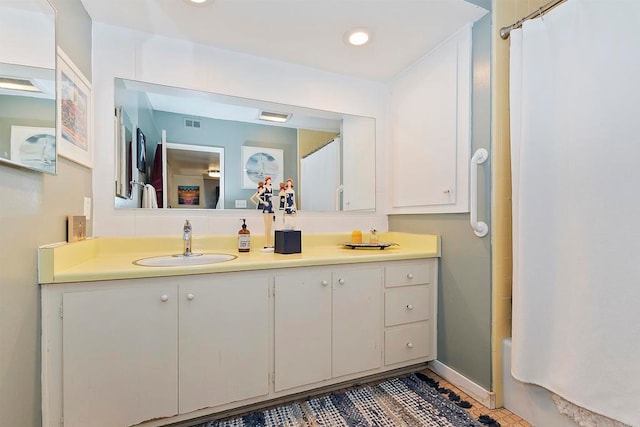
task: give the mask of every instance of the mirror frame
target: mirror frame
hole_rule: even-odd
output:
[[[165,112],[180,117],[208,120],[247,122],[265,126],[266,123],[257,120],[237,119],[226,117],[216,117],[203,112],[214,102],[235,108],[248,106],[256,110],[292,112],[293,118],[311,114],[316,122],[310,126],[287,123],[279,126],[297,130],[298,135],[303,130],[312,129],[316,126],[324,130],[329,122],[338,130],[322,144],[307,152],[297,153],[297,141],[295,150],[296,158],[294,182],[300,185],[300,162],[302,157],[335,140],[341,144],[345,121],[350,128],[348,134],[353,137],[348,141],[362,140],[359,147],[367,147],[363,149],[349,150],[348,155],[354,157],[348,161],[343,154],[344,146],[340,145],[338,152],[341,160],[338,169],[338,180],[337,187],[342,191],[338,194],[331,190],[331,206],[336,206],[336,200],[340,200],[339,209],[330,208],[311,212],[342,212],[351,211],[376,212],[376,195],[375,186],[376,118],[367,117],[283,104],[198,90],[119,78],[116,77],[114,83],[116,113],[124,105],[132,105],[128,108],[139,109],[131,113],[135,116],[141,111],[147,117],[147,111],[165,113],[161,103],[158,107],[155,100],[150,99],[157,95],[167,95],[175,97],[187,97],[189,108]],[[249,195],[226,194],[233,200],[227,200],[225,210],[250,210]],[[122,176],[122,156],[117,153],[127,152],[120,137],[122,123],[116,126],[116,155],[115,159],[116,181]],[[135,206],[123,200],[119,202],[116,196],[115,209],[136,209],[143,206],[139,203]],[[355,184],[359,187],[349,192],[355,203],[351,204],[344,200],[346,192],[342,192],[343,187],[354,187]],[[182,137],[174,135],[169,141],[194,145],[193,141],[189,141],[189,137]],[[261,143],[246,138],[242,146],[261,146],[270,147],[268,142]],[[115,186],[117,192],[128,179],[121,177]],[[345,175],[353,180],[354,185],[342,186]],[[359,120],[365,120],[371,124],[364,126],[356,126],[352,124]],[[149,170],[142,173],[140,180],[148,182]],[[345,172],[346,164],[359,166]],[[360,203],[357,199],[361,195],[369,193]],[[146,100],[139,102],[141,93],[146,95]],[[139,195],[131,195],[130,201],[139,199]],[[235,156],[226,158],[235,165]],[[152,156],[155,152],[147,150],[146,157]],[[370,128],[368,132],[360,133],[363,127]],[[172,109],[177,102],[173,101],[167,109]],[[359,174],[358,169],[365,178],[352,176]],[[226,168],[228,174],[232,169],[227,163]],[[198,104],[203,99],[209,104]],[[195,145],[202,146],[210,146],[202,144],[198,141]],[[155,133],[163,126],[156,126]],[[134,193],[140,187],[134,185]],[[248,201],[245,208],[242,199]],[[136,175],[134,166],[134,182]],[[283,180],[289,176],[282,176]],[[247,189],[239,191],[253,191]],[[142,120],[149,121],[148,117]],[[365,187],[359,188],[364,183]],[[246,188],[241,184],[241,188]]]

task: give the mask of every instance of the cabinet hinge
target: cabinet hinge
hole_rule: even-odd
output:
[[[63,427],[64,425],[64,417],[61,417],[60,420],[60,426]]]
[[[63,317],[63,305],[61,304],[59,308],[59,315],[62,320]]]
[[[271,374],[271,380],[272,384],[276,385],[275,384],[275,372]]]

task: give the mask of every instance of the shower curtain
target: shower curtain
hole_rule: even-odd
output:
[[[640,426],[640,31],[640,0],[568,0],[543,17],[525,22],[522,29],[511,33],[511,123],[513,206],[513,290],[512,375],[522,381],[537,384],[582,407],[633,426]]]
[[[340,140],[338,138],[309,155],[301,159],[301,187],[305,189],[301,194],[301,209],[315,211],[333,211],[337,209],[336,202],[336,191],[340,183]]]

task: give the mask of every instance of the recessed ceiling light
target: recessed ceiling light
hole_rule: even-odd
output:
[[[365,29],[354,29],[345,34],[345,41],[349,44],[355,46],[361,46],[369,42],[371,37],[370,32]]]
[[[214,1],[212,0],[186,0],[184,1],[193,6],[206,6]]]

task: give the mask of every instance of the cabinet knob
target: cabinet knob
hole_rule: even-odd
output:
[[[410,280],[414,277],[412,273],[408,273],[406,277],[408,277],[406,278]]]
[[[169,300],[169,296],[165,294],[161,296],[160,300],[163,302],[167,302]]]
[[[409,310],[413,310],[413,308],[414,308],[412,304],[409,304],[405,307]]]
[[[195,297],[193,293],[189,293],[186,295],[186,299],[190,301],[192,301],[194,298]]]
[[[445,194],[448,194],[452,192],[450,191],[452,190],[447,189],[443,190],[444,195]]]
[[[339,278],[341,279],[338,279],[338,283],[341,285],[344,285],[345,281],[343,278]]]
[[[328,285],[328,281],[327,280],[323,280],[321,283],[322,286],[326,286]]]
[[[409,342],[406,344],[407,348],[411,348],[410,349],[414,347],[414,344],[411,342]]]

